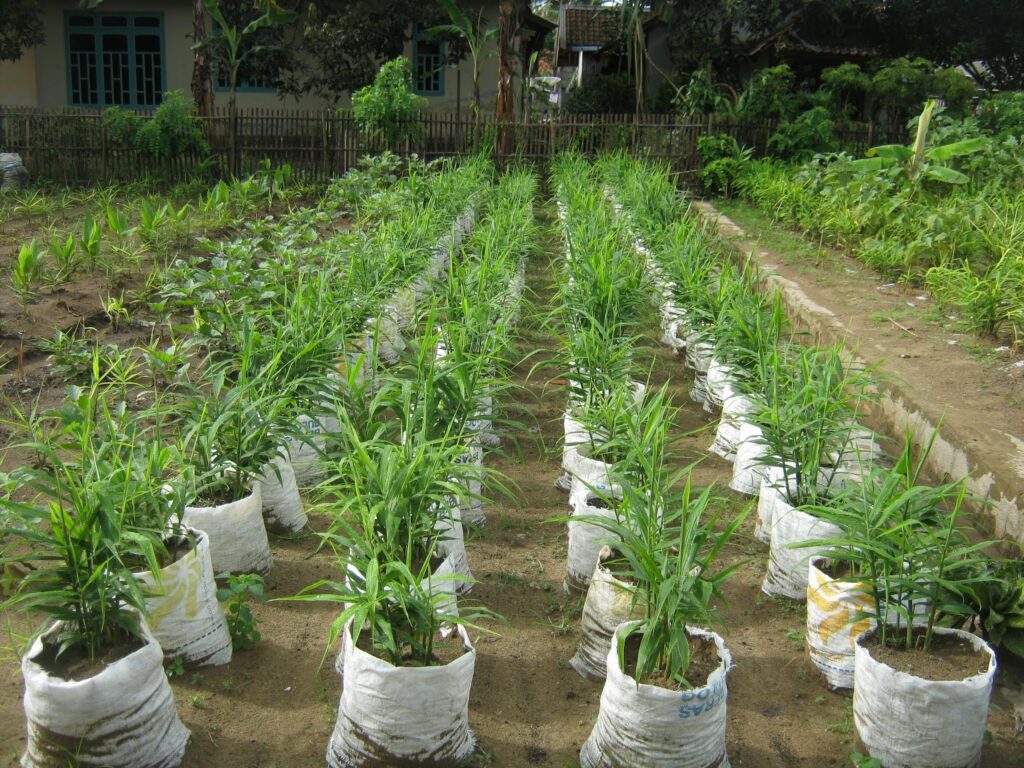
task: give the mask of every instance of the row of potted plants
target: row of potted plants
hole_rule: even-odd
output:
[[[8,604],[44,615],[51,625],[37,637],[24,659],[28,740],[23,765],[43,767],[68,764],[178,765],[189,735],[177,717],[162,665],[166,656],[192,663],[227,663],[232,645],[216,595],[213,572],[267,570],[271,557],[260,509],[260,485],[279,473],[290,447],[313,442],[298,415],[316,410],[317,415],[340,398],[336,365],[345,355],[344,332],[358,323],[344,291],[372,256],[335,236],[322,242],[310,223],[325,206],[277,226],[262,222],[206,261],[178,265],[160,276],[168,318],[184,309],[192,311],[192,335],[158,356],[127,352],[112,366],[96,351],[84,385],[71,385],[67,401],[52,414],[22,413],[26,449],[36,457],[36,467],[12,474],[3,500],[3,563],[24,567],[28,572]],[[431,259],[418,238],[434,237],[440,225],[424,223],[462,207],[487,175],[453,168],[438,174],[444,194],[432,202],[429,188],[423,189],[421,218],[391,230],[395,243],[391,270],[371,293],[378,296]],[[288,249],[295,242],[307,244],[300,256],[318,251],[320,272]],[[354,304],[373,309],[374,300],[358,295]],[[423,179],[395,186],[421,188]]]
[[[568,517],[570,558],[567,585],[586,589],[579,648],[571,664],[583,676],[605,680],[597,721],[581,752],[581,765],[591,768],[618,766],[726,765],[726,675],[732,659],[721,637],[703,627],[714,622],[712,604],[732,570],[717,565],[719,553],[742,521],[742,516],[718,526],[719,501],[711,488],[691,489],[689,466],[673,472],[669,432],[676,415],[664,387],[654,392],[630,380],[637,367],[634,344],[657,296],[658,275],[650,270],[633,231],[606,192],[603,169],[570,154],[554,165],[553,178],[563,209],[566,252],[561,311],[568,338],[570,398],[566,419],[566,467],[572,477],[573,513]]]
[[[395,363],[376,372],[373,383],[358,385],[349,404],[337,411],[342,449],[329,464],[328,498],[318,509],[333,521],[322,537],[335,555],[337,575],[311,585],[294,599],[341,604],[330,633],[327,650],[341,642],[335,666],[343,681],[338,716],[327,751],[330,766],[366,766],[403,764],[458,765],[472,755],[476,743],[468,725],[468,706],[476,655],[467,631],[495,615],[462,597],[473,585],[463,542],[463,525],[484,523],[480,505],[483,488],[502,489],[501,479],[480,462],[483,441],[497,429],[500,421],[492,406],[508,386],[505,371],[522,293],[524,258],[536,240],[532,208],[536,181],[531,171],[509,171],[488,198],[481,221],[449,265],[444,293],[419,311]]]
[[[977,542],[963,516],[964,481],[929,487],[921,479],[923,460],[911,434],[894,470],[876,464],[878,449],[871,434],[856,425],[872,395],[871,372],[852,367],[844,350],[800,346],[785,340],[778,297],[759,296],[759,277],[723,264],[704,269],[698,235],[679,238],[660,222],[682,219],[687,214],[665,173],[640,166],[619,173],[617,188],[638,230],[653,243],[697,242],[696,249],[651,249],[670,278],[666,300],[679,303],[663,312],[667,331],[692,365],[691,346],[710,344],[705,399],[722,402],[723,414],[715,446],[734,459],[734,489],[749,493],[758,491],[759,534],[768,538],[771,549],[764,591],[808,601],[808,648],[831,686],[854,688],[854,721],[870,754],[887,766],[978,765],[995,667],[995,655],[980,637],[950,627],[964,623],[976,612],[980,594],[992,588],[992,569],[984,552],[992,542]],[[908,673],[907,668],[928,659],[940,643],[960,654],[961,672],[945,670],[928,680]],[[694,275],[703,275],[703,291],[692,283]],[[718,385],[713,372],[725,368]]]

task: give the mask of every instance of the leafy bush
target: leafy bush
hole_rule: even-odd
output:
[[[632,80],[627,74],[601,75],[593,85],[587,85],[567,91],[564,105],[567,112],[574,114],[620,114],[631,113],[635,106],[635,92]]]
[[[737,178],[752,155],[752,150],[748,148],[741,148],[735,138],[726,134],[698,137],[698,151],[704,165],[700,173],[700,181],[709,192],[726,196],[731,196]]]
[[[708,68],[701,68],[692,73],[686,86],[682,89],[678,106],[683,113],[689,115],[702,115],[728,111],[732,104],[728,96],[720,90],[712,80],[711,74]]]
[[[152,118],[139,129],[136,140],[138,149],[165,161],[197,149],[204,156],[209,153],[209,148],[204,139],[197,120],[185,102],[180,91],[172,91],[165,94],[162,102]]]
[[[777,66],[761,69],[753,75],[740,95],[736,108],[741,119],[752,122],[776,119],[788,119],[793,113],[796,107],[796,97],[793,90],[794,74],[787,64],[782,64]]]
[[[815,153],[828,150],[837,143],[834,136],[835,122],[826,107],[817,106],[804,112],[792,122],[783,123],[769,139],[768,148],[781,157],[789,159],[805,160]]]
[[[932,93],[945,101],[947,110],[951,113],[962,117],[968,113],[971,104],[978,94],[978,90],[973,80],[957,68],[951,67],[936,71],[931,79]]]
[[[979,121],[984,128],[999,137],[1024,137],[1024,90],[997,94],[983,102],[980,106],[977,113]]]
[[[103,125],[107,135],[107,140],[114,148],[129,149],[135,146],[138,133],[143,122],[135,112],[114,105],[103,112]]]
[[[115,106],[104,111],[103,124],[108,140],[114,148],[127,149],[133,148],[164,161],[197,150],[202,156],[209,155],[209,147],[204,138],[197,119],[186,104],[180,90],[164,93],[163,101],[150,120],[144,121],[136,113]]]
[[[894,60],[877,71],[872,78],[871,92],[878,104],[891,112],[890,117],[894,122],[899,122],[922,103],[929,94],[932,63],[922,58],[909,59],[902,57]]]
[[[821,74],[822,88],[844,112],[855,102],[861,100],[870,89],[872,82],[870,77],[856,64],[849,61],[836,67],[824,69]]]
[[[392,145],[414,137],[417,129],[416,118],[420,109],[427,104],[426,100],[413,92],[411,68],[408,59],[399,57],[384,64],[377,73],[372,84],[356,91],[352,98],[354,116],[362,128],[384,138],[387,143]]]

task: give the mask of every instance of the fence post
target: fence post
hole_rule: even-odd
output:
[[[24,120],[25,151],[23,161],[26,167],[29,168],[31,164],[31,134],[30,130],[31,120],[30,115],[26,113]]]
[[[101,174],[105,182],[108,178],[108,144],[106,126],[104,121],[101,118],[99,121],[101,148]]]

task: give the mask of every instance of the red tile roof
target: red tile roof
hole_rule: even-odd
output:
[[[617,8],[592,8],[570,7],[563,10],[564,23],[560,32],[563,41],[562,45],[567,48],[588,47],[603,47],[616,42],[622,37],[623,18],[621,10]]]

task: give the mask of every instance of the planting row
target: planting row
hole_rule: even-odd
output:
[[[193,231],[220,229],[261,208],[269,208],[275,201],[290,199],[304,190],[293,184],[289,165],[272,171],[269,166],[262,172],[246,179],[219,182],[195,203],[174,204],[176,190],[165,196],[130,196],[114,188],[87,195],[72,196],[86,210],[77,222],[65,222],[53,217],[53,206],[71,207],[67,192],[60,201],[39,192],[27,193],[6,204],[4,215],[16,221],[22,217],[35,226],[36,219],[49,217],[48,234],[42,238],[32,238],[19,247],[11,271],[11,285],[23,305],[37,297],[45,286],[53,290],[81,275],[100,271],[111,284],[120,283],[148,257],[158,264],[164,263],[172,251],[187,244]],[[118,311],[103,307],[115,318]]]
[[[597,725],[580,755],[583,766],[725,764],[725,677],[732,659],[719,637],[692,628],[715,625],[714,602],[732,571],[716,562],[744,514],[719,521],[713,489],[692,490],[689,466],[673,473],[665,433],[673,414],[662,392],[649,393],[632,380],[630,341],[643,302],[652,296],[660,307],[665,342],[683,356],[695,375],[691,398],[722,417],[710,450],[733,462],[732,490],[758,497],[756,535],[771,546],[762,589],[767,595],[806,601],[808,652],[831,689],[853,688],[854,725],[872,756],[887,766],[979,765],[997,658],[989,644],[967,626],[1012,651],[1019,643],[1021,563],[989,559],[962,512],[967,486],[961,481],[931,487],[920,479],[926,451],[914,451],[910,434],[894,468],[885,466],[874,435],[859,424],[874,393],[871,372],[850,367],[843,349],[798,345],[787,328],[778,296],[762,294],[751,268],[725,262],[685,208],[666,171],[622,157],[603,158],[596,167],[569,155],[558,162],[552,174],[562,207],[567,253],[563,286],[572,391],[565,421],[565,466],[570,490],[568,588],[587,588],[576,668],[582,675],[606,679]],[[603,186],[622,207],[618,218]],[[956,660],[934,668],[935,655]],[[637,723],[637,710],[651,715]]]
[[[237,648],[253,641],[253,625],[235,599],[228,624],[216,599],[215,572],[229,580],[227,592],[239,596],[255,582],[228,575],[267,571],[272,566],[265,525],[298,531],[307,521],[297,485],[318,483],[312,493],[330,522],[323,541],[337,552],[337,577],[312,586],[297,598],[343,604],[329,641],[344,636],[339,664],[347,682],[328,756],[330,764],[413,758],[442,739],[459,756],[472,747],[464,697],[446,698],[446,714],[429,712],[419,740],[394,740],[393,726],[381,726],[359,695],[361,677],[399,666],[429,667],[468,690],[474,656],[462,626],[487,611],[458,606],[455,595],[472,585],[461,537],[462,515],[480,516],[483,443],[494,442],[493,400],[502,390],[502,369],[523,282],[522,261],[531,241],[534,180],[530,173],[507,174],[492,191],[490,162],[478,158],[456,166],[411,166],[404,178],[373,174],[352,232],[319,236],[340,208],[336,186],[316,208],[298,210],[284,220],[255,220],[232,242],[204,244],[208,254],[178,261],[155,277],[171,344],[164,348],[119,351],[117,358],[94,351],[88,368],[76,370],[64,404],[51,413],[19,413],[24,438],[17,447],[32,464],[5,476],[2,523],[3,563],[26,573],[7,605],[42,614],[49,622],[23,659],[29,734],[24,766],[62,766],[69,760],[107,765],[176,765],[184,753],[189,734],[179,722],[161,665],[224,664],[231,659],[230,623]],[[396,698],[381,711],[411,706],[406,678],[386,687]],[[467,242],[477,208],[488,214]],[[404,714],[394,727],[409,732]]]

